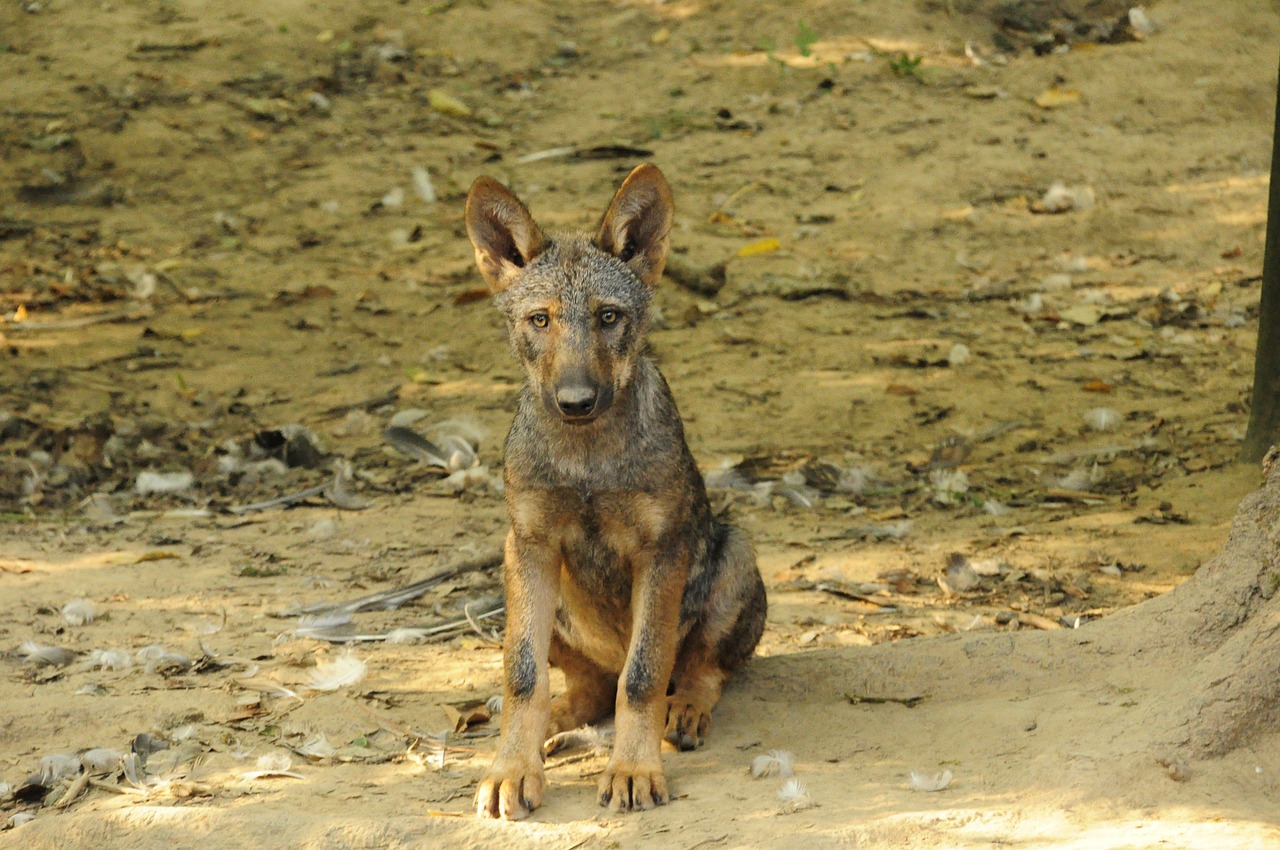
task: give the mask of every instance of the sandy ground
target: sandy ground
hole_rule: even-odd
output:
[[[1231,515],[1258,475],[1233,463],[1247,418],[1275,79],[1276,12],[1252,2],[1160,2],[1147,10],[1156,32],[1101,41],[1110,6],[1073,25],[1031,20],[1062,43],[1037,55],[1036,37],[991,3],[253,3],[11,3],[0,12],[0,307],[0,522],[1,779],[18,789],[45,757],[99,747],[125,752],[140,732],[165,740],[136,784],[114,764],[74,797],[68,779],[6,801],[0,847],[788,847],[1275,847],[1277,759],[1264,747],[1189,767],[1180,779],[1106,729],[1135,704],[1132,681],[1056,687],[1035,673],[1100,619],[1176,587],[1222,545]],[[676,800],[659,811],[619,818],[596,808],[591,790],[605,757],[586,751],[551,758],[549,800],[530,823],[476,822],[469,799],[495,745],[490,722],[457,734],[444,707],[497,694],[501,667],[488,620],[415,645],[299,638],[297,608],[404,586],[457,563],[482,564],[505,532],[501,497],[481,473],[459,490],[385,444],[381,429],[407,410],[417,430],[460,419],[492,474],[520,378],[475,271],[460,219],[466,187],[483,172],[508,182],[549,229],[590,226],[629,167],[651,159],[676,190],[675,272],[657,296],[664,317],[652,340],[716,499],[753,536],[770,593],[770,622],[757,659],[728,692],[704,750],[665,757]],[[486,566],[443,581],[403,608],[355,615],[360,634],[453,621],[493,603],[495,570]],[[335,457],[353,464],[348,497],[321,494],[291,508],[235,513],[228,509],[329,482]],[[786,804],[778,777],[752,779],[753,758],[789,750],[808,797]],[[363,679],[330,692],[308,689],[317,668],[348,652],[369,665]],[[311,456],[284,453],[271,434],[292,423],[308,427],[320,449]],[[139,493],[139,473],[192,473],[180,493]],[[65,666],[36,666],[19,648],[27,640],[77,653]],[[966,659],[996,658],[1002,673],[964,683]],[[911,772],[954,775],[939,793],[911,790]],[[97,618],[73,626],[60,609],[83,597]],[[275,755],[293,776],[251,776]],[[427,169],[435,200],[423,199],[413,169]],[[158,644],[186,658],[159,661],[141,649]],[[849,697],[925,698],[914,707]]]

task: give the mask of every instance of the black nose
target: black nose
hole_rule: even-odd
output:
[[[594,410],[597,400],[597,392],[593,387],[580,385],[561,387],[556,390],[556,402],[560,411],[565,417],[578,418],[589,416]]]

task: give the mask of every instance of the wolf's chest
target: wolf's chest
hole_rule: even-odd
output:
[[[651,498],[633,493],[609,493],[595,494],[578,491],[564,500],[567,509],[560,513],[562,549],[566,569],[575,575],[600,573],[600,580],[615,583],[624,578],[628,584],[637,558],[649,556],[662,530],[654,520],[650,506]]]

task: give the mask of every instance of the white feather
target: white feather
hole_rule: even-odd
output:
[[[145,664],[168,653],[168,651],[163,645],[157,644],[152,644],[135,651],[134,656],[137,662],[141,664]]]
[[[309,738],[297,748],[298,752],[311,758],[320,759],[330,757],[336,753],[336,748],[327,739],[323,733],[317,733]]]
[[[1158,26],[1149,18],[1143,6],[1135,6],[1128,9],[1128,19],[1131,27],[1138,33],[1145,36],[1153,34],[1158,30]]]
[[[1092,408],[1085,412],[1084,419],[1089,428],[1098,431],[1112,431],[1121,423],[1121,416],[1116,410],[1109,408]]]
[[[777,776],[785,778],[793,776],[793,756],[789,751],[772,750],[765,754],[756,757],[752,760],[750,771],[753,777],[758,778]]]
[[[1045,212],[1058,213],[1074,210],[1086,210],[1092,207],[1095,202],[1096,197],[1093,189],[1086,185],[1081,185],[1069,187],[1059,181],[1055,181],[1046,192],[1040,202]]]
[[[474,491],[489,487],[497,491],[501,491],[501,480],[490,474],[486,466],[481,465],[468,468],[458,469],[440,482],[438,486],[445,491],[453,493],[459,493],[470,490]]]
[[[26,661],[41,665],[62,666],[67,664],[76,657],[73,651],[58,647],[41,645],[31,640],[26,640],[20,646],[19,651]]]
[[[120,766],[121,761],[125,754],[121,751],[108,748],[95,748],[83,752],[80,756],[80,763],[88,773],[95,774],[110,773]]]
[[[1095,480],[1094,474],[1089,469],[1078,467],[1055,479],[1050,479],[1050,484],[1062,489],[1080,492],[1087,492]]]
[[[1001,502],[993,499],[987,499],[983,501],[982,508],[985,513],[994,516],[1001,516],[1009,513],[1010,508]]]
[[[39,768],[36,774],[29,778],[32,783],[47,787],[51,787],[63,779],[76,775],[80,772],[81,764],[79,757],[63,754],[56,754],[40,758]]]
[[[353,622],[353,615],[350,611],[342,610],[300,616],[293,634],[297,637],[324,637],[324,634],[334,629],[338,629]]]
[[[385,194],[381,199],[382,206],[389,209],[399,208],[403,205],[405,194],[403,188],[399,187],[394,187]]]
[[[291,771],[292,759],[287,753],[271,753],[262,756],[257,760],[258,770],[246,772],[241,777],[246,780],[252,780],[267,777],[286,777],[300,779],[304,778],[301,774]]]
[[[193,664],[192,658],[182,654],[167,651],[146,662],[145,670],[148,674],[157,673],[164,675],[183,673],[190,669]]]
[[[784,782],[778,793],[779,799],[785,802],[792,802],[808,798],[808,792],[804,783],[800,780],[793,777]]]
[[[352,654],[345,654],[328,661],[319,661],[315,669],[308,675],[308,685],[313,691],[333,691],[346,686],[354,685],[363,679],[367,672],[367,664]]]
[[[81,598],[70,601],[62,607],[61,612],[65,621],[72,626],[78,626],[93,622],[96,615],[93,604],[87,599]]]
[[[415,191],[421,200],[426,203],[435,203],[438,199],[436,191],[432,183],[428,170],[422,167],[414,167],[411,172]]]
[[[546,740],[543,747],[544,753],[552,753],[581,748],[585,748],[594,751],[605,751],[611,746],[614,736],[614,727],[610,724],[603,724],[599,726],[587,725],[559,733]]]
[[[836,490],[855,495],[863,494],[875,477],[869,468],[862,466],[851,466],[840,471],[836,485]]]
[[[727,459],[718,463],[716,467],[708,471],[704,477],[706,487],[712,489],[729,489],[750,491],[753,487],[752,482],[736,467],[740,460]]]
[[[444,447],[456,450],[464,446],[474,452],[487,436],[485,429],[475,422],[467,419],[453,419],[440,422],[427,429],[426,434],[428,438]]]
[[[128,651],[119,649],[93,650],[82,664],[85,669],[114,670],[129,670],[133,665],[133,660]]]
[[[271,771],[288,771],[292,766],[292,758],[286,753],[278,752],[274,752],[260,756],[257,760],[257,766],[260,770]]]
[[[782,803],[782,810],[787,813],[800,811],[812,807],[814,804],[804,783],[794,777],[784,782],[778,793],[778,798]]]
[[[135,788],[144,789],[157,783],[158,779],[148,776],[146,769],[142,764],[141,758],[135,753],[127,753],[120,762],[125,780]]]
[[[140,495],[160,494],[182,492],[194,486],[195,479],[193,474],[185,471],[166,473],[145,471],[138,474],[134,490]]]
[[[932,472],[930,476],[930,482],[934,491],[933,496],[937,503],[947,505],[957,502],[960,496],[967,492],[969,488],[968,476],[964,471],[956,469],[939,469]]]
[[[874,523],[867,527],[867,533],[877,539],[901,539],[906,537],[910,532],[912,521],[907,519],[892,522],[880,523]]]
[[[422,642],[426,639],[427,635],[426,631],[422,629],[408,628],[397,628],[388,633],[385,638],[385,642],[389,644],[414,644]]]
[[[944,790],[951,782],[954,774],[949,770],[944,770],[939,773],[927,774],[913,770],[910,775],[910,785],[913,790],[923,792],[936,792]]]

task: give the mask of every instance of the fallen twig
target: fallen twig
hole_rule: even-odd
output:
[[[396,632],[412,631],[422,639],[442,640],[453,636],[449,633],[463,631],[469,626],[479,628],[473,620],[482,620],[498,616],[505,613],[505,608],[501,606],[485,612],[462,619],[448,621],[425,627],[403,627],[384,633],[356,633],[318,628],[308,628],[304,631],[295,632],[299,635],[338,644],[386,641]],[[487,635],[480,633],[483,638],[494,642],[500,646],[500,641]],[[334,629],[346,628],[350,624],[345,624]]]
[[[470,572],[491,568],[502,563],[503,556],[501,550],[495,548],[466,559],[429,577],[405,586],[362,596],[344,603],[315,603],[287,611],[284,616],[342,611],[353,613],[375,609],[392,610],[421,596],[433,587],[444,581]]]
[[[463,607],[463,611],[467,621],[474,632],[484,640],[492,645],[502,647],[502,642],[492,635],[485,633],[481,628],[471,613],[470,608],[471,603],[467,602]],[[505,609],[501,608],[490,612],[484,616],[490,616]]]
[[[1043,492],[1043,501],[1069,501],[1087,504],[1105,504],[1108,500],[1106,496],[1094,493],[1060,488],[1049,488]]]
[[[363,401],[334,406],[322,411],[316,415],[320,418],[331,418],[343,415],[354,410],[363,410],[368,411],[394,403],[399,399],[399,389],[397,388]]]
[[[1048,617],[1031,613],[1019,613],[1016,618],[1020,625],[1030,626],[1038,629],[1047,630],[1057,630],[1063,628],[1060,623]]]
[[[842,583],[838,583],[826,581],[821,581],[814,584],[814,589],[825,593],[874,605],[882,609],[893,609],[897,608],[891,602],[885,601],[885,597],[878,597],[855,590]]]
[[[136,796],[144,796],[150,792],[145,789],[135,788],[131,788],[108,782],[102,780],[90,779],[88,784],[93,788],[121,795]]]
[[[56,808],[66,808],[82,793],[90,781],[90,775],[86,769],[79,774],[59,800],[54,804]]]
[[[863,704],[886,704],[893,703],[902,705],[907,708],[914,708],[928,697],[922,695],[904,698],[892,697],[882,697],[862,695],[847,692],[843,695],[849,703],[854,705]]]
[[[350,477],[349,465],[340,462],[333,478],[327,483],[260,502],[244,505],[227,507],[228,512],[238,515],[290,505],[322,495],[334,506],[346,510],[362,510],[371,504],[368,500],[358,499],[346,491],[346,484]]]
[[[40,321],[8,322],[3,325],[4,330],[10,332],[21,332],[73,330],[101,323],[132,321],[150,317],[153,312],[152,308],[148,307],[143,309],[135,308],[127,310],[96,314],[75,319],[52,321]]]
[[[290,494],[286,494],[269,500],[240,506],[233,506],[226,509],[230,512],[237,515],[256,511],[266,510],[277,507],[290,505],[311,498],[324,495],[330,484],[323,484]]]

